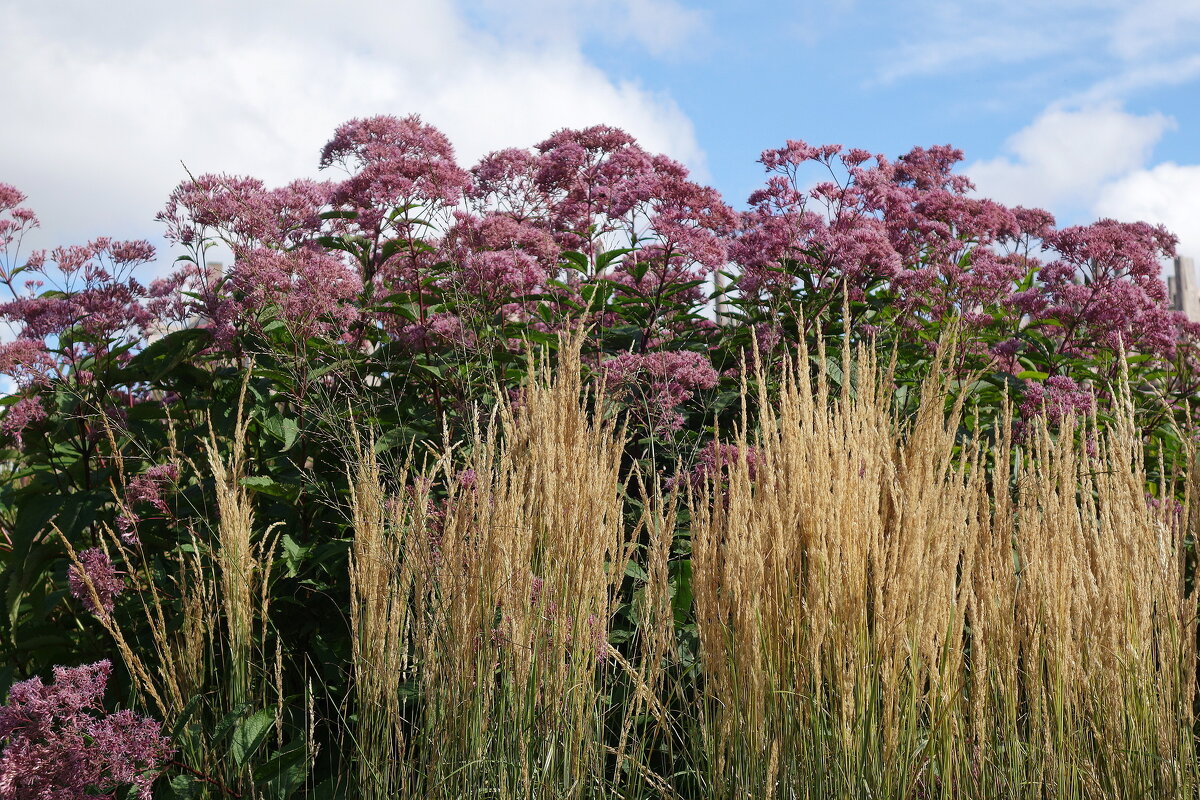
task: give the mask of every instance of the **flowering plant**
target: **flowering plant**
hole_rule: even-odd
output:
[[[53,683],[47,686],[38,677],[12,685],[7,704],[0,707],[0,797],[4,800],[83,800],[100,797],[113,798],[120,787],[133,786],[139,798],[149,800],[151,782],[173,751],[167,739],[160,734],[160,723],[127,710],[104,714],[101,703],[112,665],[106,660],[74,668],[55,667]]]
[[[1174,237],[1159,227],[1110,221],[1059,229],[1050,214],[978,198],[955,168],[963,154],[949,147],[916,148],[894,160],[855,149],[793,141],[760,157],[768,179],[740,214],[674,160],[648,152],[626,133],[608,126],[559,131],[531,148],[498,150],[465,169],[444,134],[417,118],[374,117],[342,124],[319,156],[330,178],[272,188],[252,177],[204,175],[177,186],[160,215],[169,239],[184,252],[169,273],[145,284],[133,274],[155,258],[149,244],[108,239],[22,255],[22,238],[39,222],[18,190],[0,183],[0,315],[13,329],[0,348],[0,371],[11,383],[0,424],[11,479],[0,485],[0,683],[45,669],[62,654],[98,660],[110,646],[73,616],[82,610],[123,626],[132,652],[159,647],[153,615],[130,614],[120,592],[166,586],[172,613],[184,614],[172,565],[215,548],[207,534],[221,523],[202,464],[235,441],[246,457],[238,488],[282,531],[265,579],[274,612],[260,645],[313,668],[333,699],[347,682],[333,655],[348,649],[341,598],[348,593],[347,462],[356,430],[376,431],[375,451],[392,456],[463,436],[501,396],[519,402],[531,350],[554,357],[561,332],[585,328],[584,364],[632,432],[624,466],[692,476],[684,485],[725,475],[741,457],[713,440],[733,430],[740,385],[748,370],[762,369],[769,387],[785,355],[796,347],[842,350],[868,345],[893,354],[897,406],[913,402],[941,347],[952,341],[957,390],[970,396],[964,427],[988,430],[1012,410],[1058,423],[1075,412],[1105,417],[1124,363],[1145,398],[1138,420],[1165,456],[1173,456],[1199,386],[1196,343],[1200,329],[1169,309],[1158,263],[1174,251]],[[286,755],[282,733],[306,737],[302,713],[280,714],[274,762]],[[80,565],[69,564],[63,543],[43,534],[52,521],[80,553]],[[298,691],[314,676],[298,672],[271,678]],[[207,261],[214,245],[234,255],[227,269]],[[124,550],[121,573],[106,554],[107,543]],[[673,565],[680,596],[686,596],[686,568]],[[831,352],[831,381],[848,381]],[[240,763],[242,786],[259,779]],[[255,709],[238,708],[244,723],[257,719]]]

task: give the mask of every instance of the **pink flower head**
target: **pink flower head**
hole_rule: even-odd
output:
[[[125,585],[106,553],[98,548],[89,548],[79,553],[79,560],[83,567],[82,571],[74,565],[69,569],[68,578],[70,594],[77,599],[91,612],[98,615],[110,613],[114,604],[115,597],[124,591]],[[90,582],[100,603],[98,608],[87,583]]]
[[[107,659],[93,664],[72,668],[54,667],[54,682],[47,686],[37,677],[12,685],[7,704],[0,707],[0,800],[84,800],[95,797],[113,797],[118,790],[132,785],[140,800],[150,800],[152,783],[174,751],[157,721],[126,710],[105,715],[101,701],[113,666]]]
[[[137,530],[137,525],[141,519],[134,513],[127,511],[123,511],[116,517],[116,524],[120,537],[126,544],[135,545],[140,541]]]
[[[544,218],[548,211],[551,200],[537,181],[539,157],[527,150],[510,148],[491,153],[483,157],[470,171],[473,182],[470,197],[474,204],[523,221]]]
[[[734,443],[720,443],[714,440],[708,443],[698,454],[697,460],[689,476],[692,486],[698,488],[704,484],[706,480],[721,484],[724,471],[735,469],[743,458],[746,463],[749,477],[752,482],[756,477],[760,462],[760,456],[756,448],[749,446],[744,450]]]
[[[474,490],[478,483],[478,476],[476,472],[473,468],[467,468],[459,472],[456,477],[457,482],[460,487],[469,490]]]
[[[965,175],[956,175],[951,172],[955,164],[963,160],[964,155],[962,150],[946,145],[940,145],[927,148],[917,147],[899,158],[896,165],[895,179],[898,183],[911,186],[922,191],[941,190],[961,195],[975,187]]]
[[[548,231],[504,214],[491,214],[481,217],[460,213],[457,217],[455,226],[448,236],[447,250],[461,267],[461,286],[469,293],[495,301],[535,293],[557,268],[559,249]]]
[[[169,509],[161,495],[161,490],[164,485],[175,482],[178,478],[179,473],[178,466],[172,463],[153,465],[143,473],[134,477],[129,483],[126,489],[126,502],[131,507],[141,504],[147,504],[151,505],[164,514],[170,513]]]
[[[724,267],[728,258],[727,239],[739,224],[739,217],[724,201],[715,189],[697,184],[689,179],[687,170],[680,163],[659,154],[652,159],[656,182],[647,209],[649,228],[654,240],[668,253],[683,256],[710,271]]]
[[[627,133],[614,127],[600,125],[578,130],[562,129],[536,146],[540,156],[535,180],[538,187],[552,202],[551,223],[563,246],[574,249],[592,250],[598,237],[622,227],[620,220],[635,207],[654,198],[659,180],[652,157]]]
[[[320,168],[338,164],[350,172],[350,177],[335,188],[330,198],[334,206],[356,212],[356,226],[366,232],[377,232],[388,212],[397,207],[456,205],[470,186],[470,176],[456,164],[452,145],[443,133],[413,115],[403,118],[380,116],[352,120],[340,126],[321,152]]]
[[[1160,258],[1173,256],[1176,238],[1161,226],[1102,220],[1091,225],[1075,226],[1047,233],[1044,246],[1059,257],[1039,269],[1040,289],[1021,297],[1022,311],[1036,317],[1051,320],[1070,337],[1062,350],[1086,352],[1098,347],[1113,350],[1121,347],[1169,356],[1175,352],[1178,339],[1172,311],[1167,306],[1167,288],[1161,276]]]
[[[47,413],[39,397],[35,396],[26,396],[19,400],[6,411],[0,429],[14,438],[18,449],[24,449],[23,434],[30,425],[46,418]]]
[[[228,287],[237,299],[240,316],[258,325],[263,313],[282,319],[301,337],[343,330],[358,317],[358,311],[352,302],[362,287],[358,273],[332,254],[314,246],[306,246],[291,251],[257,248],[243,254],[234,265]]]
[[[35,253],[27,263],[28,273],[42,277],[30,282],[26,292],[18,293],[15,288],[13,299],[0,304],[0,319],[17,323],[19,339],[41,344],[46,351],[67,332],[76,349],[69,359],[74,362],[93,356],[104,355],[116,346],[133,343],[152,319],[143,302],[146,290],[130,275],[134,269],[151,261],[154,249],[144,241],[116,241],[101,236],[85,245],[56,248],[48,253]],[[55,292],[38,292],[44,282],[41,278],[52,282]]]
[[[1094,400],[1092,393],[1069,377],[1060,375],[1048,378],[1044,383],[1027,382],[1025,393],[1025,399],[1021,407],[1022,416],[1029,417],[1044,414],[1051,423],[1061,422],[1067,415],[1086,414],[1093,410]]]
[[[261,180],[249,177],[208,174],[182,184],[171,194],[165,209],[156,216],[167,225],[167,238],[189,247],[199,246],[210,231],[234,248],[241,249],[263,244],[285,248],[297,246],[309,240],[322,226],[321,212],[328,206],[332,185],[308,180],[298,180],[280,188],[268,189]]]
[[[697,389],[710,389],[716,386],[719,376],[705,355],[691,351],[660,351],[646,354],[625,353],[609,359],[602,365],[607,385],[618,389],[628,402],[643,406],[651,424],[667,432],[677,431],[683,425],[683,417],[677,410]]]
[[[19,246],[21,238],[25,232],[39,225],[36,215],[30,210],[21,205],[27,199],[25,195],[11,185],[0,182],[0,278],[6,279],[10,270],[18,265],[5,265],[6,257],[14,244]]]
[[[950,146],[915,148],[893,163],[860,150],[843,151],[839,145],[814,146],[791,140],[781,149],[765,151],[761,160],[769,174],[766,187],[750,195],[751,206],[731,246],[730,255],[742,268],[738,288],[743,297],[773,303],[788,296],[799,280],[826,291],[843,287],[851,301],[863,299],[868,288],[887,285],[904,319],[937,321],[1005,303],[1030,266],[1030,258],[1009,251],[1012,246],[1046,230],[1053,220],[1042,212],[1015,212],[995,202],[968,196],[970,180],[951,171],[963,154]],[[806,189],[801,169],[811,165],[830,177]]]

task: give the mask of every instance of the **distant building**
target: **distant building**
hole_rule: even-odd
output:
[[[1167,281],[1171,306],[1174,310],[1182,311],[1190,321],[1200,322],[1200,287],[1196,277],[1194,258],[1178,256],[1174,260],[1174,275],[1168,277]]]

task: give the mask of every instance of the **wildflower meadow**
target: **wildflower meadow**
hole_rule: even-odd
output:
[[[249,175],[192,175],[167,194],[158,218],[172,251],[108,237],[36,251],[22,245],[39,220],[19,188],[0,182],[0,371],[8,385],[0,416],[0,800],[220,798],[1193,798],[1200,789],[1197,714],[1200,327],[1172,309],[1161,273],[1177,242],[1165,228],[1110,220],[1061,228],[1046,210],[1006,206],[975,194],[953,146],[920,147],[895,157],[795,140],[761,154],[762,184],[740,208],[613,126],[560,131],[531,147],[500,150],[464,167],[446,136],[414,115],[346,121],[316,156],[325,178],[272,187]]]

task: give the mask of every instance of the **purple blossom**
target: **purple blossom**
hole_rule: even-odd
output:
[[[470,187],[470,175],[456,164],[452,145],[442,132],[413,115],[403,118],[380,116],[352,120],[340,126],[322,151],[320,162],[321,169],[340,164],[351,176],[333,189],[330,200],[335,207],[356,213],[354,228],[374,238],[379,235],[389,211],[396,207],[406,209],[402,218],[408,220],[409,209],[418,206],[455,206]]]
[[[43,342],[28,338],[19,338],[13,341],[0,344],[0,373],[12,377],[18,386],[24,387],[47,384],[56,373],[55,364],[52,356]]]
[[[723,483],[723,471],[735,469],[741,459],[745,459],[750,480],[755,480],[761,461],[760,454],[756,448],[748,445],[744,450],[734,443],[722,443],[712,440],[698,452],[696,461],[690,472],[686,474],[686,480],[694,488],[701,488],[707,480],[717,484]]]
[[[260,246],[243,253],[233,267],[227,287],[232,293],[237,304],[237,315],[257,325],[262,312],[271,310],[302,338],[334,331],[341,332],[359,316],[353,301],[362,287],[358,273],[332,254],[312,245],[285,252]]]
[[[1167,289],[1161,277],[1159,258],[1173,256],[1176,239],[1161,226],[1103,220],[1091,225],[1071,227],[1047,233],[1044,244],[1059,257],[1040,268],[1041,292],[1022,297],[1021,304],[1026,313],[1055,321],[1063,331],[1063,350],[1102,348],[1113,350],[1123,347],[1168,356],[1174,352],[1178,338],[1174,315],[1166,305]]]
[[[280,188],[268,189],[259,179],[239,176],[207,174],[182,184],[170,195],[166,207],[156,217],[166,224],[167,239],[188,246],[197,245],[210,230],[234,249],[241,249],[261,244],[287,249],[307,242],[322,225],[321,214],[329,204],[332,184],[300,179]]]
[[[1025,390],[1025,398],[1020,410],[1023,417],[1027,418],[1044,414],[1050,423],[1059,423],[1068,415],[1091,413],[1094,406],[1094,397],[1092,393],[1067,376],[1050,376],[1044,383],[1027,382]]]
[[[175,482],[178,478],[179,472],[178,466],[173,463],[153,465],[144,472],[134,477],[129,483],[126,489],[126,502],[132,507],[138,504],[149,504],[164,514],[169,514],[170,510],[161,496],[161,490],[164,485]]]
[[[13,405],[8,408],[0,425],[0,429],[14,438],[18,449],[24,449],[24,441],[23,434],[30,425],[46,418],[47,412],[40,399],[36,396],[27,396],[21,398]]]
[[[549,214],[551,199],[538,183],[537,178],[539,156],[527,150],[516,148],[509,148],[485,155],[470,171],[473,183],[467,197],[471,207],[477,211],[499,213],[524,222],[545,220]]]
[[[705,355],[690,351],[660,351],[646,354],[625,353],[605,361],[602,366],[607,385],[618,390],[630,403],[638,407],[644,405],[650,424],[667,432],[677,431],[683,425],[683,417],[676,409],[698,389],[710,389],[716,386],[719,376]]]
[[[157,722],[127,710],[105,715],[101,700],[112,668],[108,660],[74,668],[54,667],[54,682],[48,686],[37,677],[12,685],[7,704],[0,708],[0,800],[85,800],[98,797],[114,798],[118,789],[132,785],[141,800],[150,800],[153,781],[174,751]]]
[[[448,236],[447,251],[461,267],[461,287],[471,294],[486,298],[494,302],[535,292],[557,268],[559,249],[550,233],[544,229],[503,214],[489,214],[481,218],[461,213],[454,228]]]
[[[125,588],[124,581],[114,567],[108,555],[100,548],[90,548],[79,552],[79,560],[82,566],[82,574],[78,566],[71,566],[68,573],[69,590],[72,596],[79,600],[91,612],[98,615],[111,613],[115,599]],[[100,603],[99,609],[88,586],[89,581]]]
[[[106,356],[121,345],[138,343],[154,320],[144,303],[145,289],[130,275],[134,269],[151,261],[155,250],[145,241],[117,241],[101,236],[88,244],[34,252],[23,267],[30,277],[21,288],[14,285],[7,271],[0,279],[11,293],[11,299],[0,304],[0,320],[15,323],[18,338],[0,351],[0,372],[12,375],[21,386],[43,384],[74,372],[88,359]],[[43,291],[48,282],[53,292]]]
[[[781,149],[764,152],[761,161],[770,173],[766,187],[750,196],[751,208],[730,251],[743,270],[740,290],[768,302],[791,290],[794,278],[775,269],[781,259],[793,260],[817,287],[834,288],[844,280],[851,299],[861,298],[864,288],[883,279],[897,292],[898,309],[939,319],[974,307],[1002,303],[1024,272],[1022,263],[990,249],[1019,237],[1022,228],[1015,213],[994,202],[965,196],[971,182],[950,170],[963,154],[951,147],[915,148],[893,164],[880,155],[872,158],[862,150],[844,151],[837,145],[815,147],[794,140]],[[808,163],[817,164],[835,177],[803,191],[801,169]]]
[[[7,263],[10,250],[18,250],[23,234],[29,230],[38,227],[39,223],[35,214],[30,210],[22,206],[27,197],[11,185],[0,182],[0,280],[9,281],[11,271],[16,265]]]
[[[117,529],[121,538],[126,544],[135,545],[140,541],[137,532],[137,525],[140,519],[136,514],[126,510],[121,512],[116,519],[116,523]]]
[[[459,486],[465,489],[474,491],[478,483],[478,476],[476,472],[473,468],[467,468],[459,472],[456,477],[457,482]]]

